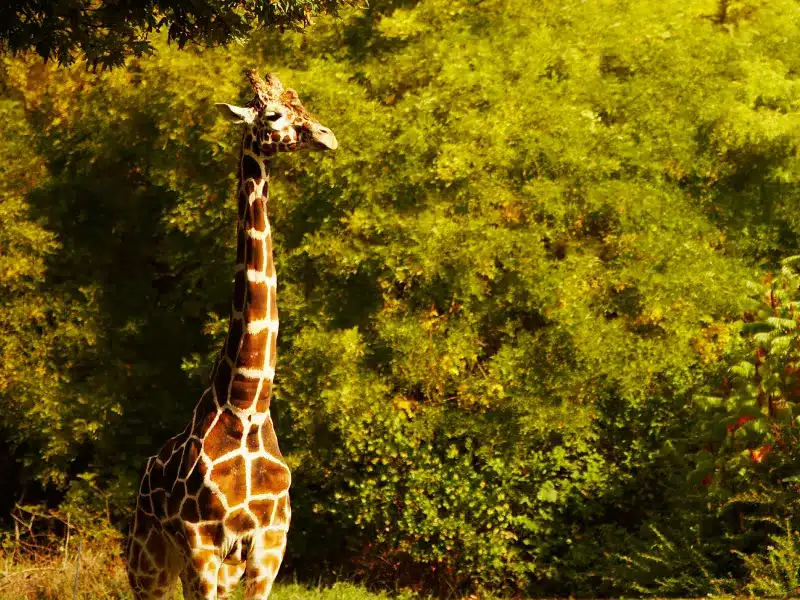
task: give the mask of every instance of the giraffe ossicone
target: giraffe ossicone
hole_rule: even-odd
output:
[[[238,213],[236,263],[231,316],[227,338],[212,371],[211,382],[194,409],[190,423],[146,462],[127,545],[128,577],[136,600],[152,600],[169,597],[179,577],[187,600],[225,599],[244,575],[247,599],[267,599],[283,557],[291,514],[289,500],[290,472],[281,454],[269,410],[275,369],[278,328],[277,283],[267,209],[270,158],[279,152],[338,148],[335,135],[307,112],[294,90],[284,88],[275,74],[262,79],[254,70],[245,72],[256,97],[243,107],[218,103],[217,108],[230,119],[244,124],[237,199]]]

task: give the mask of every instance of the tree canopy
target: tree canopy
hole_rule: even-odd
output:
[[[341,142],[336,154],[281,156],[275,162],[269,211],[274,234],[281,326],[273,413],[284,453],[293,468],[294,519],[287,566],[307,575],[326,563],[366,578],[440,592],[477,587],[550,596],[617,594],[693,596],[790,584],[767,572],[797,528],[797,413],[797,276],[784,258],[799,254],[800,6],[795,0],[720,2],[581,0],[385,0],[316,21],[305,35],[261,32],[239,49],[181,53],[156,36],[157,53],[96,76],[76,67],[59,70],[30,55],[3,58],[0,122],[0,442],[6,507],[21,497],[80,514],[107,514],[124,524],[141,464],[168,436],[184,427],[224,335],[234,254],[234,185],[239,131],[216,117],[213,102],[240,102],[250,95],[240,72],[247,66],[278,73]]]
[[[200,1],[170,0],[10,0],[0,5],[0,49],[15,53],[32,50],[45,60],[55,60],[61,65],[70,65],[80,56],[93,67],[109,68],[121,65],[129,56],[138,57],[153,51],[152,34],[165,30],[167,39],[182,48],[189,44],[211,47],[223,46],[246,39],[254,30],[265,28],[293,29],[307,26],[314,15],[335,12],[349,0],[287,0],[283,2],[268,0],[204,0]]]

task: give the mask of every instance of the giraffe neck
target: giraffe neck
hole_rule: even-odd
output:
[[[276,297],[277,278],[273,261],[271,233],[267,215],[269,164],[254,153],[247,133],[243,140],[239,177],[237,239],[237,261],[235,273],[232,311],[227,339],[214,371],[213,384],[216,402],[221,407],[227,406],[235,411],[265,413],[269,410],[276,358],[276,346],[278,330],[278,317]]]

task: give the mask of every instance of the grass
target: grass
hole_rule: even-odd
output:
[[[73,600],[73,588],[76,562],[74,557],[66,561],[59,555],[40,554],[34,558],[20,561],[18,553],[9,554],[0,549],[0,600]],[[133,600],[129,589],[121,556],[109,548],[119,549],[117,544],[90,542],[83,546],[79,576],[77,600]],[[279,583],[274,588],[269,600],[412,600],[420,598],[409,592],[390,593],[370,591],[363,587],[347,582],[339,582],[329,586],[308,586],[296,583]],[[244,600],[244,589],[241,585],[232,595],[230,600]],[[482,594],[470,597],[470,600],[500,600],[494,597]],[[182,596],[178,591],[173,600],[181,600]]]
[[[77,557],[73,556],[68,560],[57,554],[38,553],[21,560],[19,553],[5,552],[0,549],[0,600],[73,600],[73,590]],[[118,549],[119,543],[88,542],[82,548],[76,600],[132,600],[122,557],[108,548]],[[399,594],[373,593],[360,586],[345,582],[340,582],[328,587],[309,587],[296,583],[279,583],[274,588],[269,600],[411,600],[412,594]],[[244,588],[241,584],[229,600],[244,600]],[[179,600],[183,597],[178,590],[173,600]]]
[[[286,584],[276,585],[269,600],[382,600],[397,599],[399,596],[382,593],[375,593],[368,591],[362,587],[346,582],[341,582],[325,588],[309,588],[299,584]],[[243,589],[239,595],[233,596],[231,600],[243,600]],[[399,597],[412,597],[403,595]]]

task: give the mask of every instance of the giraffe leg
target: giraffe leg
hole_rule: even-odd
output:
[[[243,561],[236,563],[231,563],[223,562],[219,570],[217,588],[217,600],[226,600],[241,580],[246,568],[246,563]]]
[[[127,573],[135,600],[159,600],[171,597],[173,588],[178,576],[178,567],[169,555],[170,545],[159,522],[149,515],[137,510],[134,527],[128,543],[127,558]]]
[[[245,597],[249,600],[265,600],[269,595],[282,560],[285,549],[287,531],[273,527],[257,529],[253,532],[252,542],[247,556],[246,567],[246,588]]]
[[[185,600],[216,600],[217,596],[218,573],[221,561],[212,551],[207,551],[194,552],[181,573],[181,579],[183,587],[183,595]]]

